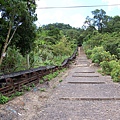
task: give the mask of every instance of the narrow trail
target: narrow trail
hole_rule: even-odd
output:
[[[44,106],[41,111],[37,111],[36,116],[34,116],[33,120],[120,120],[120,84],[116,83],[113,83],[110,77],[100,75],[100,74],[96,72],[97,68],[91,65],[91,64],[90,60],[88,60],[82,48],[79,48],[79,52],[78,56],[76,60],[76,64],[69,72],[67,76],[63,81],[60,86],[58,86],[51,96],[49,98]]]
[[[92,64],[90,60],[88,60],[82,48],[78,48],[78,55],[75,61],[75,63],[71,64],[69,69],[59,75],[54,79],[50,81],[43,84],[37,84],[39,85],[34,87],[31,91],[27,92],[23,95],[15,98],[4,105],[0,105],[0,120],[120,120],[120,84],[118,83],[113,83],[111,78],[109,77],[111,76],[103,76],[97,72],[98,67],[95,67],[93,63]],[[46,90],[45,92],[41,92],[41,88],[45,88]],[[62,83],[58,81],[63,80]]]

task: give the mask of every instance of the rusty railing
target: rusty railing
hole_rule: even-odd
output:
[[[32,86],[32,84],[36,84],[39,83],[39,80],[46,75],[49,75],[47,74],[52,73],[59,69],[66,68],[64,67],[69,67],[69,62],[75,59],[76,58],[77,48],[72,55],[72,56],[67,59],[66,59],[62,62],[61,66],[42,66],[40,67],[27,70],[16,72],[4,75],[1,75],[0,78],[0,93],[6,96],[10,96],[17,91],[22,91],[24,85],[25,86]]]

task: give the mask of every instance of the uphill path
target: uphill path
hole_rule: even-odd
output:
[[[103,76],[97,72],[98,68],[89,60],[87,58],[82,48],[83,47],[79,48],[78,49],[78,55],[76,59],[74,64],[71,64],[69,69],[65,72],[64,73],[48,83],[41,85],[36,86],[32,91],[26,93],[22,96],[16,98],[4,105],[0,105],[0,120],[120,120],[120,84],[118,83],[113,83],[111,77],[109,76]],[[42,87],[46,88],[46,92],[40,92],[41,88]],[[60,80],[64,80],[61,83]]]
[[[63,81],[60,86],[56,89],[47,101],[44,107],[41,111],[38,111],[37,115],[36,120],[120,120],[120,84],[116,83],[113,83],[110,77],[108,76],[103,76],[97,72],[97,68],[92,65],[94,64],[91,64],[90,60],[88,60],[82,48],[79,48],[79,52],[78,56],[76,60],[76,65],[70,70],[68,75],[67,76]]]

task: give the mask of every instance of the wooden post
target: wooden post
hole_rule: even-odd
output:
[[[78,47],[78,56],[80,56],[80,47]]]

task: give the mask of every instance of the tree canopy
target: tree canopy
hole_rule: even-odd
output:
[[[81,27],[83,28],[75,28],[69,25],[70,24],[59,23],[55,23],[41,26],[41,27],[36,26],[34,22],[37,20],[37,16],[35,12],[36,8],[36,5],[35,0],[1,0],[0,3],[0,14],[1,12],[0,21],[0,68],[9,68],[9,67],[16,71],[21,70],[27,69],[32,67],[32,68],[45,65],[60,65],[61,62],[72,54],[73,50],[77,47],[77,45],[81,46],[82,45],[84,46],[85,50],[90,50],[94,49],[94,50],[98,49],[93,47],[99,47],[98,50],[103,50],[103,48],[106,52],[103,52],[108,55],[107,51],[109,54],[114,55],[117,60],[119,60],[120,56],[120,38],[119,40],[120,34],[120,16],[116,16],[112,17],[108,15],[107,15],[105,11],[101,9],[96,9],[90,13],[94,16],[92,17],[87,16],[83,26]],[[96,60],[94,55],[93,54],[92,59],[97,62],[99,62],[102,60]],[[21,65],[26,66],[23,68],[21,68]],[[92,51],[88,51],[89,55]]]
[[[1,14],[0,21],[0,32],[1,30],[0,34],[1,38],[0,47],[0,66],[1,64],[3,59],[6,53],[6,51],[8,47],[9,44],[13,44],[12,41],[13,38],[17,30],[20,26],[23,26],[22,28],[24,29],[25,27],[25,23],[29,23],[27,25],[31,26],[32,27],[34,21],[37,20],[36,14],[35,13],[36,5],[34,0],[1,0],[0,3],[0,10]],[[23,39],[21,36],[21,34],[17,35],[17,37],[18,38],[19,35],[19,39],[18,39],[15,40],[19,40],[19,41]],[[26,37],[28,36],[27,34]],[[24,42],[26,42],[25,40]],[[25,50],[27,50],[26,48]],[[23,25],[24,23],[24,26]],[[15,41],[14,42],[15,44]],[[29,42],[28,43],[29,45]]]

